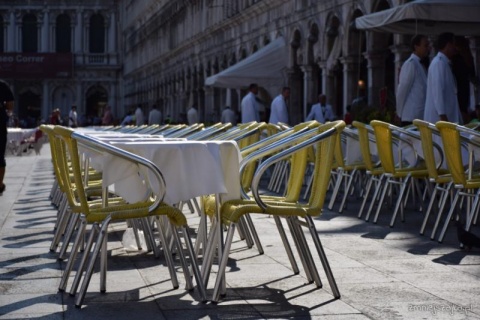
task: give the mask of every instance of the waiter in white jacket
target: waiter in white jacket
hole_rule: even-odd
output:
[[[411,125],[414,119],[423,119],[425,106],[427,83],[427,70],[421,63],[421,59],[425,58],[428,56],[430,48],[428,38],[423,35],[415,35],[412,39],[411,43],[413,52],[409,58],[404,63],[400,71],[399,82],[397,89],[396,100],[396,104],[397,114],[401,120],[402,126]]]
[[[272,101],[271,106],[270,114],[269,123],[275,124],[282,123],[288,124],[288,112],[286,102],[290,94],[290,87],[283,87],[282,92]]]
[[[249,87],[249,93],[242,99],[241,106],[241,117],[242,123],[246,123],[254,121],[260,122],[259,106],[256,100],[256,96],[258,93],[258,84],[252,83]]]
[[[435,124],[439,120],[463,124],[463,121],[457,98],[457,89],[455,79],[451,67],[451,58],[456,54],[455,37],[452,33],[443,33],[438,36],[437,43],[437,47],[439,51],[429,66],[427,84],[426,104],[425,105],[424,120]]]

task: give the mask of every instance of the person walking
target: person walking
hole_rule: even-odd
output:
[[[333,109],[331,105],[326,103],[326,95],[322,94],[321,93],[318,97],[318,103],[313,105],[309,114],[306,119],[306,121],[316,120],[317,122],[322,123],[335,120],[335,116],[333,112]]]
[[[253,121],[260,122],[259,106],[256,100],[256,96],[258,93],[258,84],[252,83],[249,87],[249,93],[242,99],[241,106],[241,122],[244,123],[252,122]]]
[[[144,115],[142,110],[141,105],[138,105],[136,110],[135,113],[135,122],[136,126],[139,126],[144,125],[145,121],[144,119]]]
[[[78,127],[77,109],[77,108],[75,105],[71,107],[71,111],[69,113],[69,119],[68,123],[69,127],[74,128]]]
[[[231,106],[226,106],[222,112],[221,118],[221,122],[224,123],[231,123],[233,127],[234,126],[237,124],[237,120],[236,113],[229,107]]]
[[[6,186],[3,181],[5,176],[6,162],[5,155],[7,140],[7,125],[9,116],[8,114],[12,112],[14,103],[13,104],[13,99],[9,99],[9,101],[6,101],[0,105],[0,195],[2,195],[6,188]]]
[[[198,114],[197,109],[193,106],[191,106],[188,111],[187,114],[187,119],[188,125],[192,125],[197,123],[199,122],[198,118]]]
[[[156,105],[153,105],[151,110],[149,113],[148,121],[148,125],[153,125],[155,124],[160,125],[162,122],[162,114],[160,110],[159,111]]]
[[[462,114],[461,114],[457,98],[457,89],[455,79],[451,67],[451,58],[456,54],[455,37],[453,33],[443,33],[438,36],[437,43],[438,53],[432,61],[428,70],[426,98],[424,116],[424,120],[435,124],[439,120],[463,124]]]
[[[272,101],[271,106],[270,114],[269,123],[275,124],[282,123],[288,124],[288,112],[287,108],[286,101],[289,97],[290,93],[290,87],[283,87],[282,92]]]
[[[427,71],[420,61],[428,56],[430,49],[427,37],[423,35],[416,35],[411,39],[411,44],[413,52],[409,58],[404,63],[401,68],[397,90],[396,99],[396,110],[398,117],[400,117],[402,126],[411,125],[414,119],[422,119],[424,114],[427,85]]]
[[[113,124],[113,115],[111,109],[111,108],[108,104],[105,108],[104,114],[102,120],[102,125],[104,125],[108,126]]]

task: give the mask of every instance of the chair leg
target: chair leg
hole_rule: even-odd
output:
[[[193,273],[195,278],[200,295],[201,299],[201,301],[205,301],[207,300],[206,295],[206,290],[204,285],[203,282],[198,264],[198,262],[193,249],[193,246],[189,232],[187,227],[183,227],[182,229],[184,236],[185,242],[190,256]]]
[[[299,252],[301,252],[304,256],[312,277],[318,288],[321,288],[323,285],[321,281],[310,250],[303,231],[302,226],[298,218],[299,217],[291,217],[293,226],[296,230],[298,237],[300,248]]]
[[[59,291],[63,292],[66,288],[69,277],[79,251],[80,251],[81,244],[86,228],[87,223],[84,217],[82,217],[73,246],[62,276],[59,286]]]
[[[172,283],[174,289],[178,289],[179,285],[177,277],[174,266],[174,262],[172,256],[169,243],[166,238],[164,230],[161,226],[161,224],[160,217],[157,217],[158,231],[162,245],[164,255],[166,262],[170,275]],[[168,223],[170,222],[165,222]]]
[[[227,232],[225,244],[224,249],[219,262],[218,271],[213,292],[212,297],[212,302],[219,302],[220,295],[222,288],[222,282],[224,282],[226,271],[226,267],[234,234],[236,225],[235,223],[231,223]]]
[[[409,186],[408,185],[411,179],[411,175],[407,175],[407,176],[403,182],[398,197],[395,208],[392,218],[391,217],[390,227],[394,227],[395,220],[399,210],[402,212],[401,214],[403,215],[403,201],[405,192],[408,188]]]
[[[277,216],[273,217],[280,235],[283,244],[287,253],[294,274],[299,274],[299,271],[298,266],[296,262],[289,242],[282,224],[281,219]]]
[[[383,181],[385,177],[384,175],[381,175],[377,183],[374,194],[371,201],[365,220],[366,221],[368,222],[375,203],[382,187],[384,185],[384,181]],[[382,203],[377,204],[380,206],[381,204]],[[385,188],[386,190],[386,185]]]
[[[349,192],[352,186],[352,182],[353,182],[355,177],[357,174],[357,169],[354,169],[350,174],[348,178],[348,181],[343,198],[341,204],[339,208],[339,213],[341,213],[343,211],[345,204],[347,198],[349,194]]]
[[[441,217],[442,216],[445,205],[448,198],[452,199],[453,197],[452,189],[453,185],[453,182],[450,182],[447,186],[444,192],[439,208],[439,212],[438,212],[430,238],[432,240],[434,240],[436,232],[440,223]],[[453,200],[451,200],[451,205],[453,202]]]
[[[385,182],[385,184],[381,195],[377,209],[373,222],[375,225],[377,222],[377,221],[380,211],[383,206],[383,202],[387,191],[389,188],[388,188],[390,181],[391,177],[387,177],[387,179]],[[366,221],[368,221],[368,217],[367,215]]]
[[[260,255],[264,254],[263,246],[262,245],[258,236],[258,234],[252,220],[250,215],[249,214],[245,214],[247,215],[244,215],[245,219],[254,241]]]
[[[186,290],[190,291],[194,288],[192,280],[187,262],[183,251],[183,247],[180,238],[178,234],[178,229],[173,225],[171,225],[171,227],[172,233],[177,250],[180,262],[182,266],[182,270],[183,270],[186,283]]]
[[[289,216],[286,220],[288,225],[296,248],[306,275],[308,283],[310,284],[314,282],[314,280],[310,269],[310,265],[307,263],[306,259],[306,255],[303,251],[302,253],[303,248],[301,244],[300,245],[299,235],[295,224]]]
[[[420,231],[420,235],[423,235],[431,212],[433,205],[436,201],[437,200],[436,198],[437,190],[438,186],[436,185],[432,193],[425,215]]]
[[[343,179],[343,170],[342,168],[338,168],[337,171],[337,180],[331,197],[330,200],[328,207],[329,210],[332,210],[333,207],[338,193]]]
[[[322,245],[319,237],[313,220],[311,216],[305,216],[306,220],[308,224],[310,232],[314,242],[321,261],[323,267],[330,285],[332,291],[335,298],[339,299],[341,296],[334,277],[332,272],[327,258]]]
[[[83,280],[78,294],[75,300],[75,307],[79,308],[82,306],[84,298],[86,294],[93,273],[96,260],[99,255],[101,250],[104,245],[103,242],[106,241],[106,238],[108,226],[111,220],[109,215],[102,223],[92,255],[86,270],[85,275]]]
[[[446,218],[445,222],[439,237],[438,240],[439,243],[442,243],[446,230],[449,224],[454,211],[455,211],[456,205],[458,201],[460,194],[460,190],[457,190],[456,194],[451,207]]]
[[[80,216],[77,214],[73,215],[72,214],[72,218],[68,227],[67,231],[64,236],[62,246],[59,252],[58,260],[64,260],[66,257],[66,255],[70,241],[74,231],[76,228],[79,222]]]
[[[372,176],[371,175],[369,180],[368,180],[364,196],[357,218],[358,216],[359,220],[362,216],[363,211],[369,195],[370,193],[371,187],[373,183],[374,177]],[[371,200],[374,201],[374,199]]]
[[[73,281],[69,294],[73,297],[76,293],[86,266],[87,261],[96,235],[99,231],[99,227],[97,223],[94,223],[91,228],[90,233],[84,252]]]

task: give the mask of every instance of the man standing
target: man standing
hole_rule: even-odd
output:
[[[138,105],[136,110],[135,113],[135,118],[136,126],[139,126],[144,125],[145,121],[144,120],[144,115],[140,105]]]
[[[318,97],[319,103],[313,105],[309,114],[306,119],[306,121],[315,120],[320,123],[324,123],[328,121],[332,121],[335,120],[335,116],[333,112],[333,109],[331,105],[326,103],[326,95],[322,94],[321,93]]]
[[[77,114],[76,110],[77,108],[76,106],[72,106],[71,111],[69,113],[69,127],[76,128],[78,125],[77,118]]]
[[[424,115],[425,104],[427,84],[427,73],[424,67],[420,62],[423,58],[427,57],[430,49],[427,37],[423,35],[415,35],[412,39],[411,43],[413,52],[409,58],[404,63],[401,69],[396,97],[396,103],[397,115],[400,117],[402,126],[411,125],[414,119],[422,119]]]
[[[198,113],[195,107],[193,106],[191,107],[190,107],[187,113],[187,117],[188,125],[192,125],[197,123],[199,122],[198,117]]]
[[[162,120],[162,114],[158,109],[156,105],[154,105],[153,104],[152,109],[149,114],[148,121],[148,125],[152,125],[157,124],[157,125],[161,124]]]
[[[453,33],[443,33],[438,36],[437,43],[437,47],[439,51],[431,63],[428,71],[426,99],[424,116],[424,120],[435,124],[438,120],[453,122],[461,124],[463,123],[461,114],[457,98],[457,90],[454,76],[451,67],[451,58],[456,54],[455,39]]]
[[[258,94],[258,84],[252,83],[249,87],[249,93],[242,99],[241,106],[241,113],[242,123],[246,123],[254,121],[260,122],[260,118],[259,109],[256,99],[256,95]]]
[[[286,102],[290,94],[290,87],[283,87],[282,93],[277,96],[272,102],[271,106],[269,123],[275,124],[282,123],[288,124],[288,113],[287,109]]]
[[[226,106],[223,111],[221,117],[221,122],[224,123],[231,123],[233,127],[234,126],[235,126],[237,122],[237,118],[235,112],[232,110],[231,110],[230,106]]]

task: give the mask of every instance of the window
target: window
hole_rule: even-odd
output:
[[[56,46],[56,52],[63,53],[67,53],[71,52],[71,23],[69,15],[65,14],[62,14],[57,17],[56,22],[56,32],[55,36],[56,36],[55,42]]]
[[[23,17],[22,32],[22,52],[38,52],[38,40],[37,21],[37,17],[33,14],[27,14]]]
[[[90,19],[89,40],[89,53],[105,53],[105,24],[103,16],[99,14],[93,14]]]

